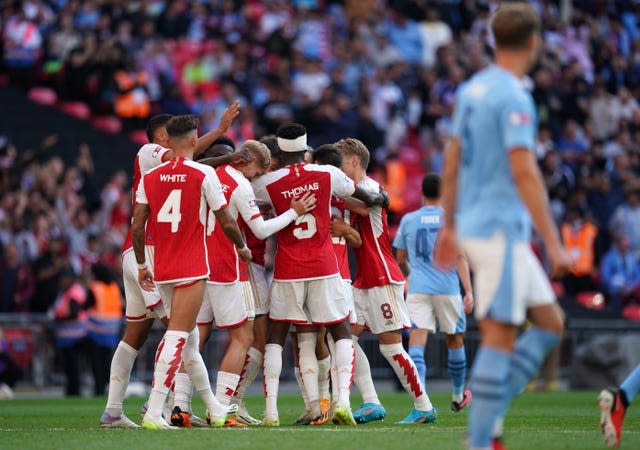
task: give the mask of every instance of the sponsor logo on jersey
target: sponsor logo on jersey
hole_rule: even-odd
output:
[[[151,156],[154,158],[158,158],[157,157],[162,148],[161,146],[156,146]]]
[[[227,193],[229,190],[230,189],[229,185],[225,184],[221,184],[221,188],[223,193]]]
[[[185,174],[160,174],[160,181],[165,182],[179,183],[183,183],[187,181],[187,175]]]
[[[509,120],[510,124],[515,125],[526,125],[531,123],[532,119],[530,115],[525,112],[512,112],[509,116]]]
[[[312,191],[319,190],[320,188],[318,182],[314,182],[306,185],[294,187],[295,188],[285,191],[281,191],[281,193],[285,199],[296,197],[302,195],[307,192]]]

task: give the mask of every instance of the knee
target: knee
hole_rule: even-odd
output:
[[[464,346],[464,334],[460,333],[461,334],[445,335],[445,342],[448,349],[455,349],[460,348]]]

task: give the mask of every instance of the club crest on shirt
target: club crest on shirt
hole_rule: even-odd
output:
[[[512,125],[526,125],[531,123],[532,121],[531,116],[525,112],[512,112],[509,116],[509,123]]]

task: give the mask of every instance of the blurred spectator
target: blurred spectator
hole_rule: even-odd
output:
[[[631,251],[637,256],[640,256],[640,192],[634,188],[628,188],[625,197],[625,202],[616,209],[609,224],[609,228],[612,235],[620,234],[624,234],[629,243]]]
[[[34,69],[38,61],[42,49],[43,39],[37,24],[28,18],[23,7],[19,2],[15,2],[15,8],[9,15],[6,23],[3,28],[4,60],[4,64],[8,71],[13,82],[25,89],[31,85],[35,76]]]
[[[19,259],[18,246],[12,242],[4,247],[4,257],[2,263],[0,263],[0,313],[21,312],[25,312],[29,311],[31,298],[33,297],[35,290],[35,283],[30,264],[25,262],[21,263]]]
[[[630,302],[638,303],[638,289],[640,286],[640,269],[638,260],[631,250],[629,239],[623,232],[615,236],[614,245],[604,256],[601,265],[601,270],[602,286],[610,306],[614,311],[620,313],[625,303]]]
[[[22,376],[22,370],[12,358],[9,352],[9,346],[4,336],[2,328],[0,328],[0,400],[6,400],[14,398],[13,389],[16,383]]]
[[[112,272],[108,267],[96,263],[91,269],[94,279],[89,283],[88,318],[88,335],[91,346],[90,352],[92,369],[94,378],[94,395],[99,396],[104,395],[110,371],[110,364],[114,349],[116,348],[120,339],[120,329],[122,325],[123,310],[124,304],[120,290]]]
[[[427,7],[425,14],[425,20],[420,24],[420,28],[422,39],[422,46],[423,50],[422,63],[425,67],[432,67],[436,61],[436,52],[439,47],[447,45],[451,43],[453,37],[451,29],[447,23],[441,20],[437,9],[433,7]]]
[[[564,221],[560,228],[563,243],[570,256],[571,262],[570,272],[563,280],[566,292],[573,296],[579,293],[594,290],[593,277],[596,271],[595,260],[595,246],[598,229],[595,225],[585,218],[585,213],[580,207],[570,207],[567,211],[565,223]]]
[[[33,268],[36,281],[36,292],[31,307],[31,312],[46,312],[53,304],[57,295],[59,278],[63,268],[67,267],[69,263],[68,259],[64,254],[64,240],[59,236],[53,236],[49,242],[48,249],[42,256],[35,261]]]
[[[80,361],[84,353],[84,341],[87,335],[88,307],[86,290],[78,281],[72,269],[66,266],[61,272],[59,278],[59,293],[49,314],[54,321],[57,353],[63,366],[66,379],[65,396],[80,396]]]

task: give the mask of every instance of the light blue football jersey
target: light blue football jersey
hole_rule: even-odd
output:
[[[461,145],[461,158],[458,178],[457,227],[460,238],[487,238],[501,231],[509,241],[529,241],[531,233],[531,220],[526,207],[521,200],[511,172],[508,153],[512,148],[521,147],[534,150],[537,125],[533,99],[514,75],[497,66],[493,65],[475,75],[458,90],[452,128],[453,135],[459,138]]]
[[[455,269],[445,272],[440,270],[433,265],[433,253],[438,233],[444,221],[442,208],[438,206],[424,206],[419,209],[403,216],[393,243],[394,247],[407,251],[410,270],[408,284],[408,293],[416,293],[440,295],[460,295],[460,290],[457,273]]]

